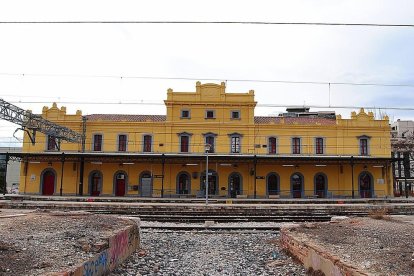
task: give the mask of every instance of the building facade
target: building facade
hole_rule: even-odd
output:
[[[408,120],[398,120],[391,124],[391,136],[392,155],[395,161],[393,164],[394,182],[394,196],[414,196],[414,180],[413,176],[414,172],[414,121]]]
[[[13,160],[9,160],[8,153],[20,153],[23,149],[20,147],[0,147],[0,189],[1,193],[18,193],[20,177],[20,162]],[[6,165],[7,162],[7,166]],[[7,171],[6,170],[7,167]]]
[[[37,134],[35,146],[26,136],[22,154],[16,155],[22,162],[20,192],[25,194],[157,197],[204,197],[207,189],[209,196],[218,197],[280,198],[329,197],[371,197],[391,195],[393,191],[391,165],[390,132],[388,117],[376,120],[371,112],[367,113],[362,109],[357,113],[353,111],[349,120],[330,112],[311,112],[306,108],[291,109],[278,116],[254,116],[256,103],[253,90],[246,93],[226,93],[224,84],[203,84],[197,82],[195,92],[175,92],[169,88],[165,102],[166,115],[142,115],[98,114],[83,116],[79,110],[73,115],[66,114],[66,107],[58,108],[55,103],[51,108],[44,107],[42,113],[44,118],[83,134],[85,138],[83,143],[75,144],[57,141],[54,137]],[[206,184],[206,170],[208,162],[208,180]]]

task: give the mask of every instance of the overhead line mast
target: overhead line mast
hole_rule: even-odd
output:
[[[73,143],[82,143],[82,136],[81,134],[70,129],[57,124],[43,118],[42,116],[34,114],[31,111],[25,110],[6,101],[0,98],[0,119],[2,119],[16,124],[21,126],[21,128],[16,129],[16,131],[20,129],[27,133],[33,145],[35,144],[36,140],[36,132],[41,132],[41,133],[55,137],[58,141],[59,146],[61,139]]]

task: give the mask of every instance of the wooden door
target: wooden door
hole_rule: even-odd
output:
[[[54,193],[55,180],[55,176],[53,172],[49,171],[45,173],[44,172],[43,178],[42,195],[53,195]]]

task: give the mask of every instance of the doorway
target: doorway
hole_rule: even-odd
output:
[[[125,196],[126,188],[126,183],[127,177],[126,173],[122,172],[120,172],[116,174],[115,179],[115,196]]]
[[[152,178],[150,173],[149,172],[145,172],[143,173],[142,173],[140,178],[141,190],[141,196],[144,197],[151,197],[152,195]]]
[[[42,195],[53,195],[55,191],[55,183],[56,177],[55,173],[51,170],[48,170],[43,173],[42,182]]]
[[[235,172],[236,173],[232,173],[229,177],[228,188],[228,196],[232,198],[236,198],[238,194],[239,195],[243,194],[242,185],[242,179],[240,174]]]

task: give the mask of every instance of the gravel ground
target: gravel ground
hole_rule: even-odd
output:
[[[56,272],[79,264],[95,255],[99,248],[94,248],[93,244],[102,241],[114,231],[125,227],[131,223],[131,222],[117,218],[113,216],[95,215],[73,212],[50,212],[39,211],[16,217],[6,217],[21,212],[14,210],[8,210],[0,209],[0,275],[43,275],[49,272]]]
[[[248,231],[211,231],[207,230],[199,231],[187,231],[143,230],[141,234],[142,249],[135,253],[122,265],[110,275],[207,275],[211,276],[218,275],[306,275],[304,268],[280,251],[279,244],[279,236],[278,232]]]
[[[292,231],[293,235],[313,242],[321,246],[333,255],[337,256],[349,263],[351,263],[362,269],[375,275],[381,275],[394,276],[392,275],[405,276],[414,275],[414,217],[406,216],[397,216],[393,217],[385,216],[379,219],[375,219],[367,217],[361,218],[352,218],[334,223],[315,223],[307,224]]]

